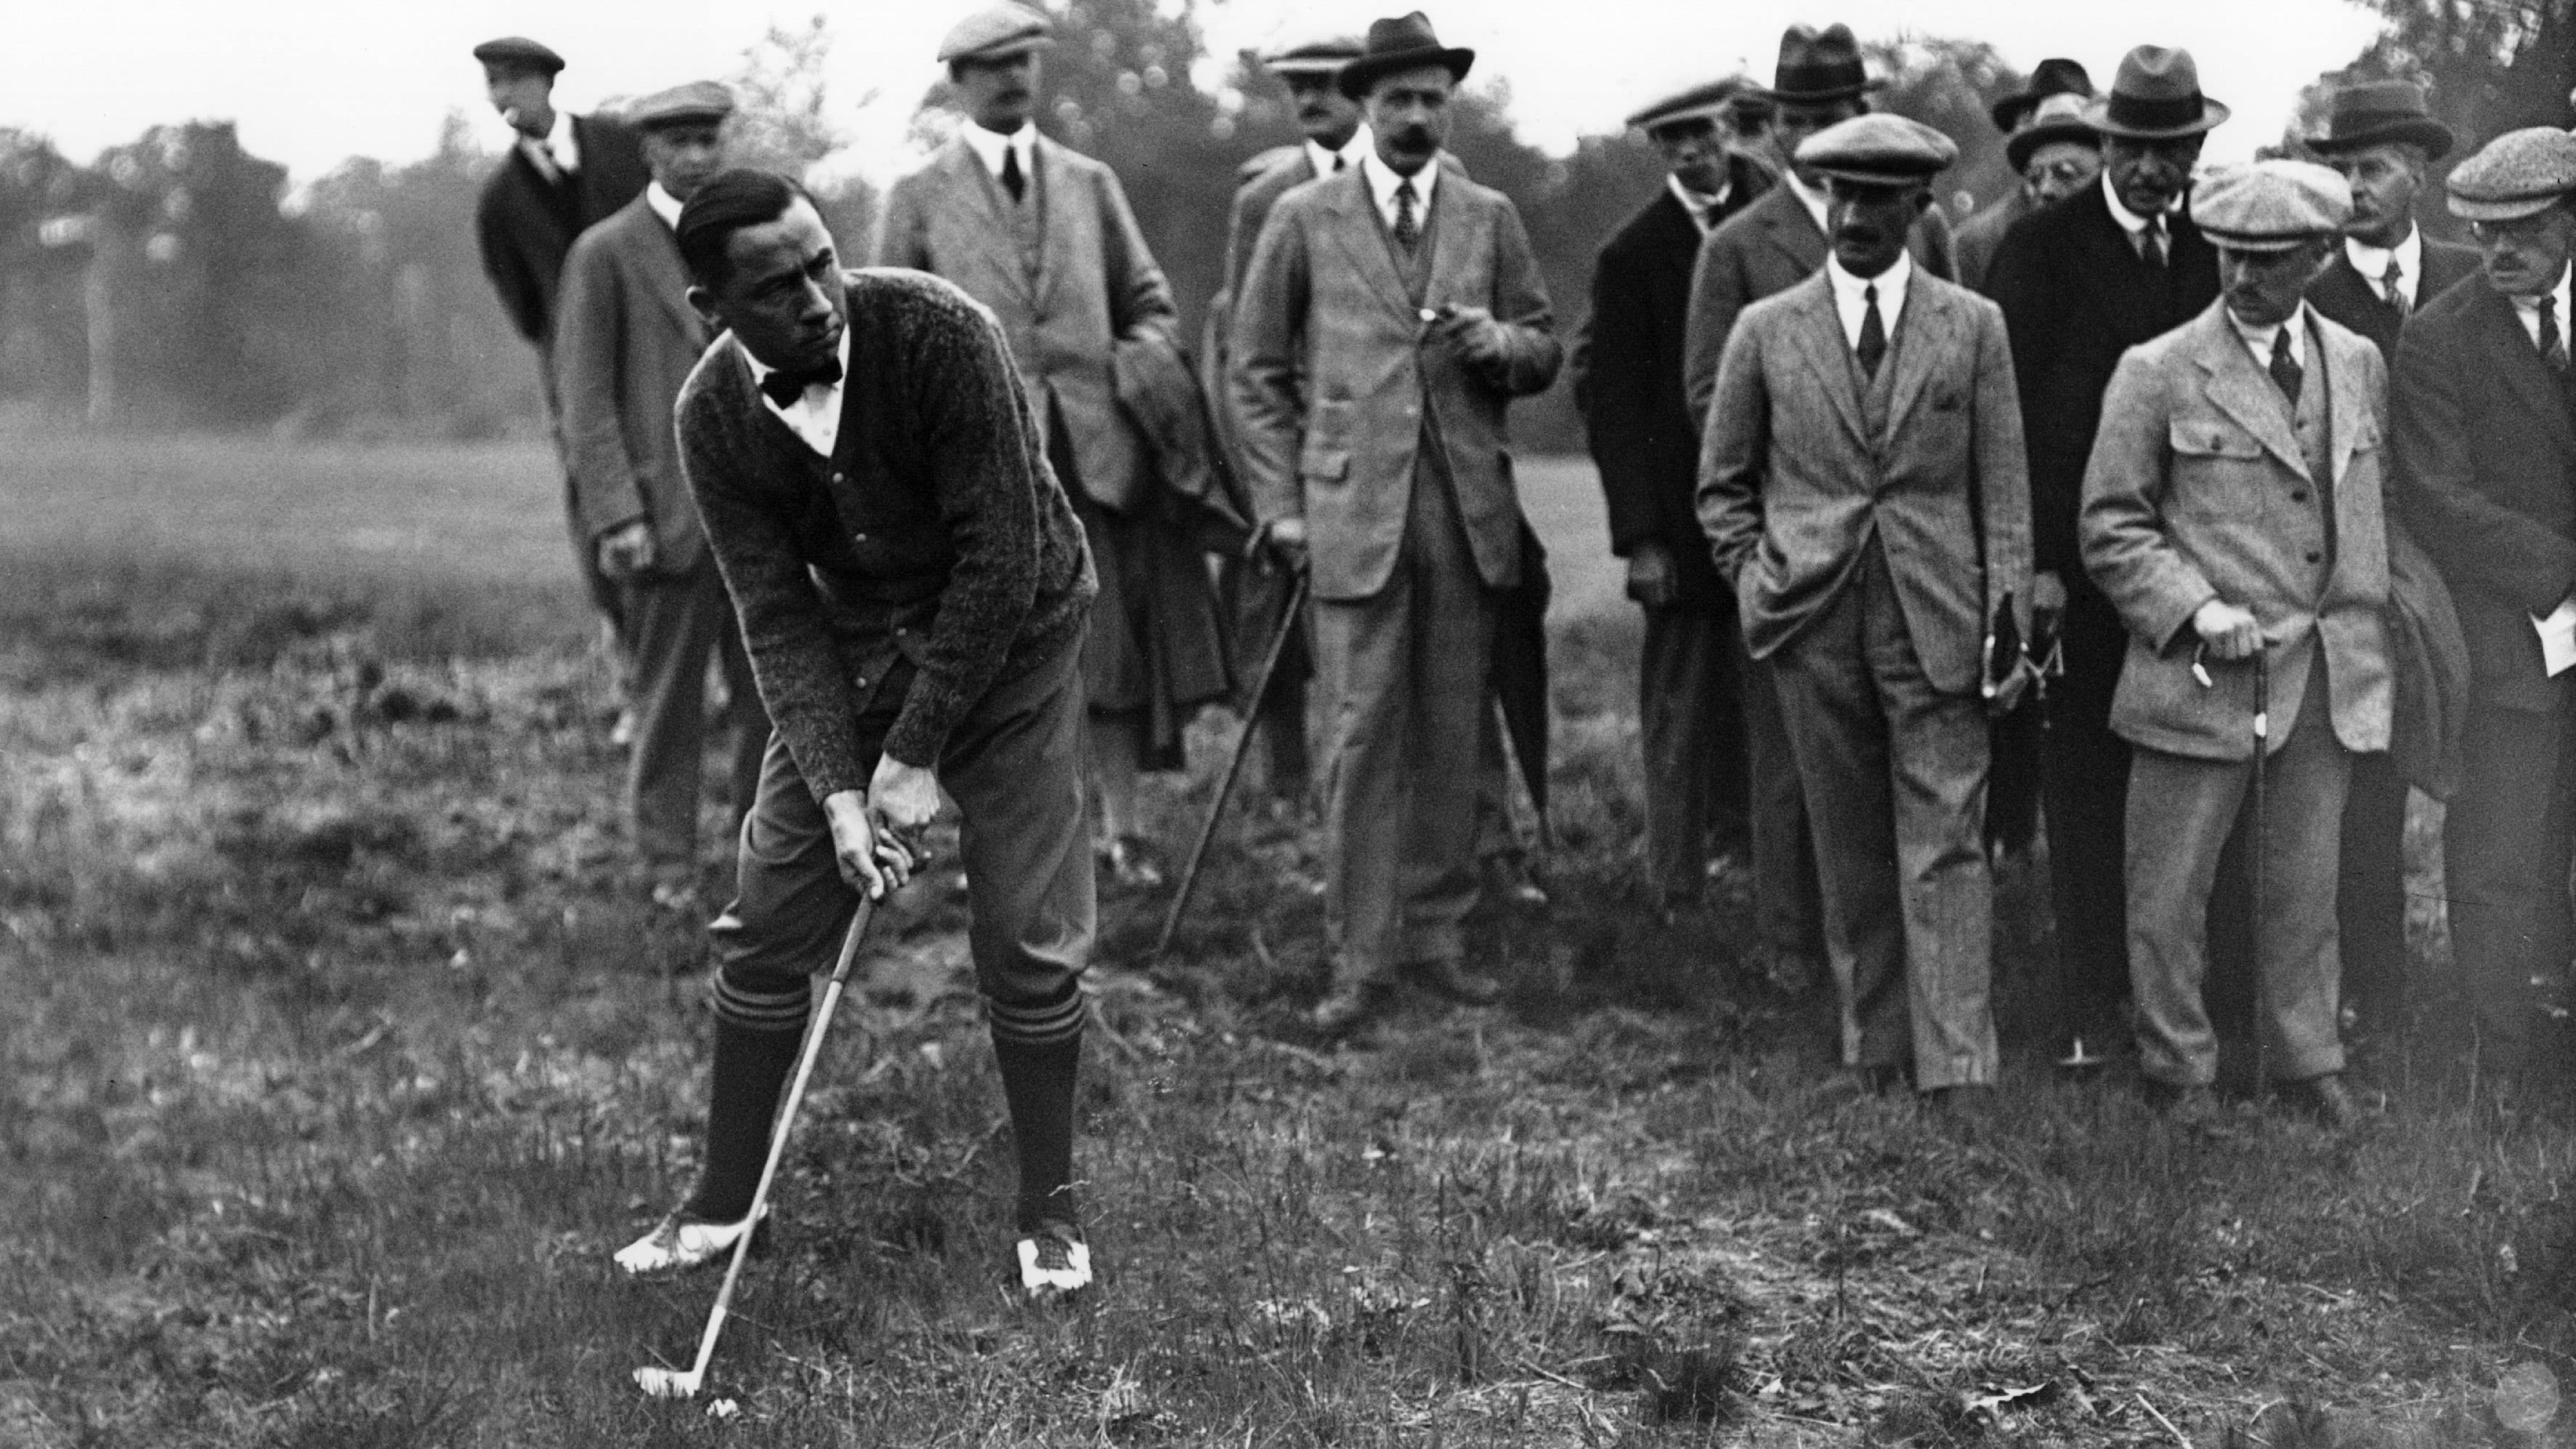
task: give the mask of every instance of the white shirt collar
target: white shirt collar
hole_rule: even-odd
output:
[[[552,168],[549,174],[578,172],[582,166],[577,134],[570,113],[558,108],[554,113],[554,124],[545,138],[531,138],[521,135],[517,143],[543,171]]]
[[[2286,323],[2257,327],[2244,322],[2231,310],[2227,311],[2227,320],[2255,360],[2258,370],[2268,371],[2276,338],[2286,326],[2289,330],[2289,350],[2293,361],[2303,368],[2306,367],[2310,309],[2304,300]]]
[[[1828,211],[1830,199],[1826,192],[1810,187],[1800,179],[1794,169],[1783,169],[1780,179],[1811,215],[1819,233],[1831,237]]]
[[[663,222],[675,230],[684,204],[681,200],[675,197],[658,180],[649,183],[644,194],[648,205]]]
[[[1666,178],[1669,191],[1683,206],[1704,234],[1714,229],[1710,214],[1726,203],[1732,191],[1732,174],[1730,170],[1720,190],[1713,196],[1698,193],[1683,185],[1678,177],[1668,172]]]
[[[1426,222],[1442,164],[1436,155],[1409,178],[1399,175],[1380,158],[1373,147],[1362,159],[1362,171],[1383,220],[1392,228],[1396,215],[1396,196],[1399,185],[1409,179],[1415,190],[1417,222]]]
[[[2576,349],[2576,334],[2570,331],[2570,309],[2571,276],[2576,276],[2576,264],[2571,264],[2561,275],[2549,295],[2555,298],[2555,320],[2562,343]],[[2539,337],[2538,296],[2515,296],[2510,298],[2527,334],[2537,347]]]
[[[2344,250],[2350,265],[2377,293],[2393,255],[2399,269],[2399,291],[2411,306],[2418,298],[2422,272],[2422,236],[2420,228],[2410,226],[2407,236],[2392,249],[2371,246],[2349,237],[2344,239]]]
[[[782,408],[764,392],[759,394],[764,405],[817,453],[828,459],[834,454],[842,411],[842,396],[849,377],[850,331],[845,325],[837,349],[843,377],[829,384],[811,384],[793,405]],[[735,337],[737,349],[750,368],[756,389],[775,369],[765,364]]]
[[[1318,176],[1335,175],[1337,159],[1344,166],[1357,165],[1374,152],[1373,136],[1369,127],[1363,122],[1339,151],[1331,150],[1310,139],[1304,142],[1305,155]]]
[[[2099,183],[2113,218],[2132,239],[2150,227],[2157,219],[2140,216],[2127,208],[2120,200],[2107,168],[2101,176]],[[2170,222],[2165,229],[2170,236]]]
[[[1908,251],[1900,250],[1896,262],[1876,277],[1862,278],[1847,271],[1829,249],[1826,270],[1847,343],[1857,349],[1869,304],[1868,290],[1874,286],[1883,333],[1892,342],[1909,291],[1913,265]]]
[[[1006,151],[1015,151],[1019,154],[1021,174],[1026,178],[1034,175],[1034,144],[1037,134],[1033,124],[1025,121],[1013,132],[1006,134],[994,132],[970,120],[960,128],[960,134],[997,180],[1003,172]]]

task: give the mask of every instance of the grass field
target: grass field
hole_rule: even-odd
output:
[[[2042,929],[2030,866],[2002,878],[2008,1084],[1990,1119],[1962,1126],[1856,1092],[1824,1057],[1820,1023],[1739,981],[1740,880],[1703,916],[1657,928],[1630,886],[1637,820],[1631,619],[1600,551],[1590,477],[1574,465],[1523,470],[1558,569],[1556,907],[1543,918],[1481,921],[1476,949],[1511,985],[1496,1009],[1400,1022],[1371,1050],[1328,1050],[1298,1024],[1321,971],[1312,839],[1276,822],[1232,829],[1174,960],[1140,971],[1161,898],[1109,900],[1081,1159],[1102,1290],[1074,1310],[1019,1310],[1002,1293],[1010,1154],[963,964],[958,903],[934,881],[887,923],[822,1068],[783,1190],[781,1247],[751,1277],[711,1385],[738,1413],[642,1401],[627,1371],[686,1359],[714,1282],[619,1283],[605,1253],[653,1220],[688,1174],[706,1042],[694,924],[641,911],[621,859],[600,675],[566,571],[553,479],[531,449],[336,452],[240,443],[24,438],[0,457],[0,1308],[0,1445],[1787,1445],[2221,1445],[2269,1404],[2313,1408],[2302,1445],[2576,1443],[2498,1383],[2568,1378],[2575,1135],[2563,1103],[2497,1095],[2401,1049],[2367,1063],[2375,1118],[2349,1141],[2246,1114],[2212,1137],[2172,1133],[2121,1082],[2064,1083],[2031,1055]],[[1174,838],[1204,809],[1223,724],[1207,723],[1192,776],[1159,783],[1149,803]]]

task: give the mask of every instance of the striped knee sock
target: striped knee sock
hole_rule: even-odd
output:
[[[683,1211],[713,1221],[738,1221],[749,1209],[770,1144],[773,1120],[784,1083],[797,1058],[810,1005],[811,983],[800,977],[789,987],[744,988],[718,976],[712,995],[716,1025],[711,1090],[700,1176]]]
[[[1018,1231],[1031,1234],[1050,1221],[1078,1225],[1072,1167],[1076,1084],[1086,1006],[1078,988],[1069,984],[1061,1000],[1031,1007],[987,1001],[990,1027],[1019,1161]]]

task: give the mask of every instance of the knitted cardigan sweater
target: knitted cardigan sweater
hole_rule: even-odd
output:
[[[1048,464],[1004,337],[989,311],[950,284],[919,273],[872,269],[847,273],[849,360],[835,453],[825,460],[765,405],[743,351],[727,332],[701,358],[675,404],[683,466],[738,615],[765,706],[815,797],[867,787],[869,765],[858,721],[907,663],[912,673],[882,750],[907,765],[935,765],[951,733],[995,687],[1022,677],[1080,639],[1097,585],[1082,528]]]

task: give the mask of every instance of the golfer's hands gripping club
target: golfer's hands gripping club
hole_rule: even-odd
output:
[[[2262,648],[2263,640],[2258,619],[2251,611],[2219,599],[2211,599],[2200,606],[2193,616],[2192,624],[2208,652],[2221,661],[2232,662],[2250,658]]]
[[[845,881],[872,899],[883,899],[888,889],[901,887],[926,858],[913,843],[938,812],[940,799],[934,770],[905,764],[889,756],[882,756],[867,791],[839,791],[825,798],[824,807],[833,838],[837,865]]]
[[[1293,572],[1305,567],[1307,552],[1307,532],[1304,517],[1288,516],[1272,520],[1263,527],[1261,543],[1276,564]]]

